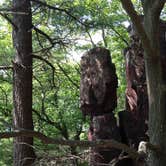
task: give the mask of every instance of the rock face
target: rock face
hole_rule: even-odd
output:
[[[94,140],[108,139],[112,139],[120,141],[120,136],[119,129],[116,124],[116,120],[113,113],[108,113],[110,114],[106,114],[98,116],[93,116],[93,118],[91,122],[92,129],[89,134],[91,135],[91,140],[96,141]],[[119,156],[120,152],[119,150],[111,148],[92,148],[91,151],[91,166],[97,166],[101,164],[102,163],[108,164],[111,160]]]
[[[81,63],[81,78],[80,91],[80,95],[81,109],[84,115],[90,115],[94,116],[98,115],[102,115],[106,113],[110,113],[114,110],[117,105],[117,98],[116,94],[117,82],[117,77],[115,73],[115,67],[111,60],[110,52],[107,49],[98,47],[91,50],[87,52],[82,56]]]
[[[117,81],[117,77],[115,71],[115,67],[111,60],[110,52],[106,49],[97,47],[89,51],[84,54],[81,60],[81,74],[80,95],[81,109],[84,115],[87,115],[91,117],[90,127],[89,129],[88,138],[90,141],[94,141],[98,139],[111,139],[120,140],[120,135],[119,130],[116,124],[116,120],[112,112],[116,108],[117,104],[117,98],[116,91],[118,82]],[[90,166],[96,166],[102,163],[109,163],[111,160],[119,155],[120,151],[115,149],[101,148],[91,148],[91,157]]]
[[[130,35],[130,45],[124,51],[125,62],[126,68],[126,80],[127,84],[126,93],[126,106],[125,111],[119,112],[119,127],[117,127],[116,120],[113,114],[113,110],[117,107],[117,98],[116,91],[118,83],[114,64],[112,63],[110,53],[108,49],[102,48],[95,48],[89,51],[84,54],[81,60],[81,75],[80,96],[81,110],[85,116],[90,116],[91,121],[89,130],[88,135],[88,140],[93,141],[100,139],[114,139],[122,142],[137,149],[140,142],[149,140],[147,133],[148,128],[147,124],[148,120],[148,100],[146,80],[144,58],[144,51],[140,40],[136,32],[135,28],[131,25],[128,30]],[[106,164],[114,162],[114,165],[135,165],[134,161],[129,158],[125,158],[121,160],[117,159],[120,153],[117,149],[99,148],[91,148],[91,158],[90,165],[93,166],[103,165],[100,163]],[[166,22],[160,21],[160,33],[159,37],[160,41],[160,54],[162,63],[163,73],[163,84],[166,80]],[[143,163],[137,163],[141,165],[145,164],[144,160]],[[143,20],[143,16],[141,16],[142,22]]]

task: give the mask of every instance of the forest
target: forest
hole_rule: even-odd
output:
[[[166,0],[161,0],[0,0],[0,166],[166,166],[166,54]]]

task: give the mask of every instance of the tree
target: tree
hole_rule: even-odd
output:
[[[95,46],[106,46],[111,50],[113,62],[118,66],[117,74],[121,76],[119,87],[118,100],[120,96],[124,97],[124,91],[125,87],[124,82],[124,67],[122,61],[121,51],[125,44],[128,44],[127,39],[127,34],[123,23],[127,20],[126,16],[121,9],[120,2],[115,0],[111,2],[107,0],[100,2],[100,0],[89,1],[89,0],[80,1],[76,0],[70,1],[53,0],[49,1],[31,0],[33,13],[33,26],[31,26],[29,15],[26,12],[26,5],[27,1],[23,2],[17,0],[13,1],[22,6],[15,10],[15,7],[4,11],[8,11],[0,14],[8,20],[14,27],[15,32],[13,36],[17,52],[17,56],[20,62],[13,62],[15,76],[17,76],[14,81],[17,85],[19,84],[20,89],[25,95],[27,92],[30,97],[25,101],[30,103],[31,95],[31,89],[28,93],[25,89],[26,81],[31,80],[31,76],[29,67],[31,66],[31,56],[28,57],[32,51],[30,47],[30,38],[31,30],[33,30],[33,46],[35,54],[34,69],[33,94],[34,98],[33,105],[35,129],[53,137],[62,137],[66,139],[74,139],[79,140],[80,138],[85,139],[86,132],[87,128],[79,111],[78,102],[78,93],[79,69],[77,74],[74,74],[76,66],[69,62],[68,57],[64,58],[65,54],[69,55],[71,50],[65,46],[69,45],[76,50],[83,51]],[[11,106],[5,105],[3,101],[8,101],[3,99],[8,91],[4,82],[3,83],[1,101],[0,105],[4,111],[7,107],[10,111]],[[19,109],[21,115],[25,116],[29,119],[31,119],[31,108],[29,105],[29,112],[24,106],[24,109]],[[21,127],[27,129],[33,129],[32,120],[26,128],[26,124],[18,121],[16,129]],[[93,34],[101,34],[103,39],[98,44],[93,38]],[[90,39],[90,41],[84,45],[78,41],[83,35],[86,39],[84,40]],[[53,147],[55,152],[57,149],[58,156],[61,156],[69,152],[69,149],[65,148],[65,153],[60,153],[58,148]],[[28,53],[23,52],[21,48],[25,48],[25,42],[28,47]],[[71,147],[72,154],[76,155],[76,150],[75,145]],[[123,110],[124,100],[123,98],[120,105],[119,110]],[[8,41],[7,44],[1,44],[2,46],[0,52],[4,53],[3,49],[4,45],[9,46]],[[12,21],[10,15],[11,13],[15,13],[14,17],[17,18]],[[24,97],[19,90],[19,93],[13,95]],[[1,80],[4,80],[5,74],[0,73],[2,76]],[[21,27],[22,31],[18,30],[16,24]],[[20,85],[17,78],[23,81]],[[32,144],[32,139],[25,139],[30,141],[31,146]],[[5,55],[2,61],[6,61]],[[11,60],[8,55],[9,64]],[[3,126],[3,130],[8,129]],[[23,31],[27,28],[28,32]],[[2,69],[9,68],[7,67],[2,67]],[[15,108],[15,112],[19,111]],[[15,105],[17,106],[18,99]],[[30,113],[26,116],[27,112]],[[1,125],[4,124],[0,121]],[[23,152],[21,148],[20,152]],[[4,65],[1,60],[2,65]]]
[[[159,40],[159,29],[160,15],[165,3],[165,0],[142,0],[142,4],[144,16],[144,23],[142,24],[141,20],[138,14],[135,10],[133,5],[131,1],[121,0],[123,6],[126,11],[130,17],[142,41],[143,47],[145,51],[145,63],[147,83],[148,92],[149,106],[149,135],[151,143],[160,147],[161,152],[159,155],[155,152],[150,153],[149,161],[149,165],[154,166],[161,165],[159,166],[164,166],[166,162],[165,154],[166,150],[166,124],[165,120],[166,114],[165,110],[166,108],[165,98],[166,90],[166,83],[163,76],[164,74],[163,69],[161,64],[161,60]]]
[[[13,14],[13,40],[15,51],[16,49],[15,59],[13,62],[13,89],[14,110],[13,115],[13,125],[15,130],[22,128],[22,129],[26,129],[33,130],[32,109],[32,34],[31,30],[32,26],[31,5],[29,0],[21,1],[23,0],[13,0],[13,7],[18,10]],[[14,139],[14,166],[27,166],[31,165],[35,158],[33,147],[33,138],[19,137]]]

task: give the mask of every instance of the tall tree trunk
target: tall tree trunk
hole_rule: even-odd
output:
[[[142,44],[134,27],[132,23],[129,28],[128,28],[130,36],[130,45],[124,50],[126,65],[126,79],[127,83],[126,94],[126,112],[121,112],[119,113],[120,117],[127,116],[124,118],[129,118],[127,123],[124,120],[124,127],[128,141],[129,144],[133,146],[137,149],[140,142],[143,141],[148,141],[147,131],[148,127],[147,125],[148,117],[148,99],[146,81],[145,71],[144,56],[144,51],[142,47]]]
[[[13,39],[14,47],[16,51],[15,59],[13,63],[14,69],[14,83],[13,94],[14,106],[13,121],[14,129],[26,129],[33,130],[32,109],[32,54],[31,56],[32,50],[32,35],[31,31],[32,25],[31,6],[29,0],[13,0],[13,7],[17,9],[17,12],[13,16],[13,21],[15,25],[13,28]],[[35,154],[33,148],[33,138],[22,137],[14,138],[14,166],[31,166],[35,158]]]
[[[149,104],[149,131],[150,141],[152,144],[159,145],[161,149],[161,154],[157,154],[156,152],[151,152],[150,154],[149,161],[149,165],[152,166],[165,166],[166,160],[165,156],[166,148],[166,99],[165,101],[166,96],[165,85],[166,85],[163,78],[163,74],[164,69],[162,67],[161,57],[162,57],[160,50],[159,37],[159,16],[155,15],[156,14],[151,12],[153,11],[145,13],[144,24],[145,29],[150,41],[151,46],[153,49],[153,55],[149,55],[145,52],[146,55],[145,58],[146,75],[147,81],[148,94]]]
[[[159,75],[160,71],[160,64],[159,60],[149,59],[147,63],[146,61],[147,75],[147,82],[151,82],[152,83],[148,84],[149,94],[148,93],[149,99],[149,130],[150,142],[155,145],[159,145],[161,149],[162,154],[158,154],[154,152],[151,152],[150,154],[149,161],[149,165],[152,166],[165,166],[166,160],[165,156],[166,148],[166,113],[165,109],[166,103],[165,98],[166,96],[164,90],[163,92],[160,86],[161,86],[161,82],[158,75]]]
[[[154,153],[156,152],[151,152],[149,159],[149,166],[165,166],[166,160],[165,156],[166,148],[166,105],[165,96],[166,98],[166,84],[164,81],[164,74],[166,74],[162,72],[166,70],[162,68],[164,66],[160,59],[162,59],[160,55],[161,54],[160,49],[161,47],[159,43],[159,22],[161,10],[162,10],[166,1],[152,0],[143,0],[142,2],[144,13],[144,24],[143,26],[136,11],[135,10],[131,0],[125,1],[126,0],[121,0],[123,6],[129,15],[142,41],[145,52],[145,62],[146,74],[148,94],[149,106],[149,124],[148,122],[150,142],[153,144],[159,145],[161,149],[161,154]]]

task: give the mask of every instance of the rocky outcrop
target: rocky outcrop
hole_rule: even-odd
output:
[[[114,65],[111,60],[110,52],[106,49],[97,47],[87,52],[82,56],[81,63],[81,76],[80,93],[81,109],[84,115],[90,116],[91,121],[88,135],[88,139],[92,141],[100,139],[111,139],[120,140],[120,136],[119,129],[117,126],[116,120],[114,116],[113,111],[117,105],[117,97],[116,92],[118,81],[117,83],[117,78]],[[109,163],[113,159],[119,155],[120,151],[116,149],[102,148],[91,148],[91,157],[90,166],[96,166],[102,163]]]

